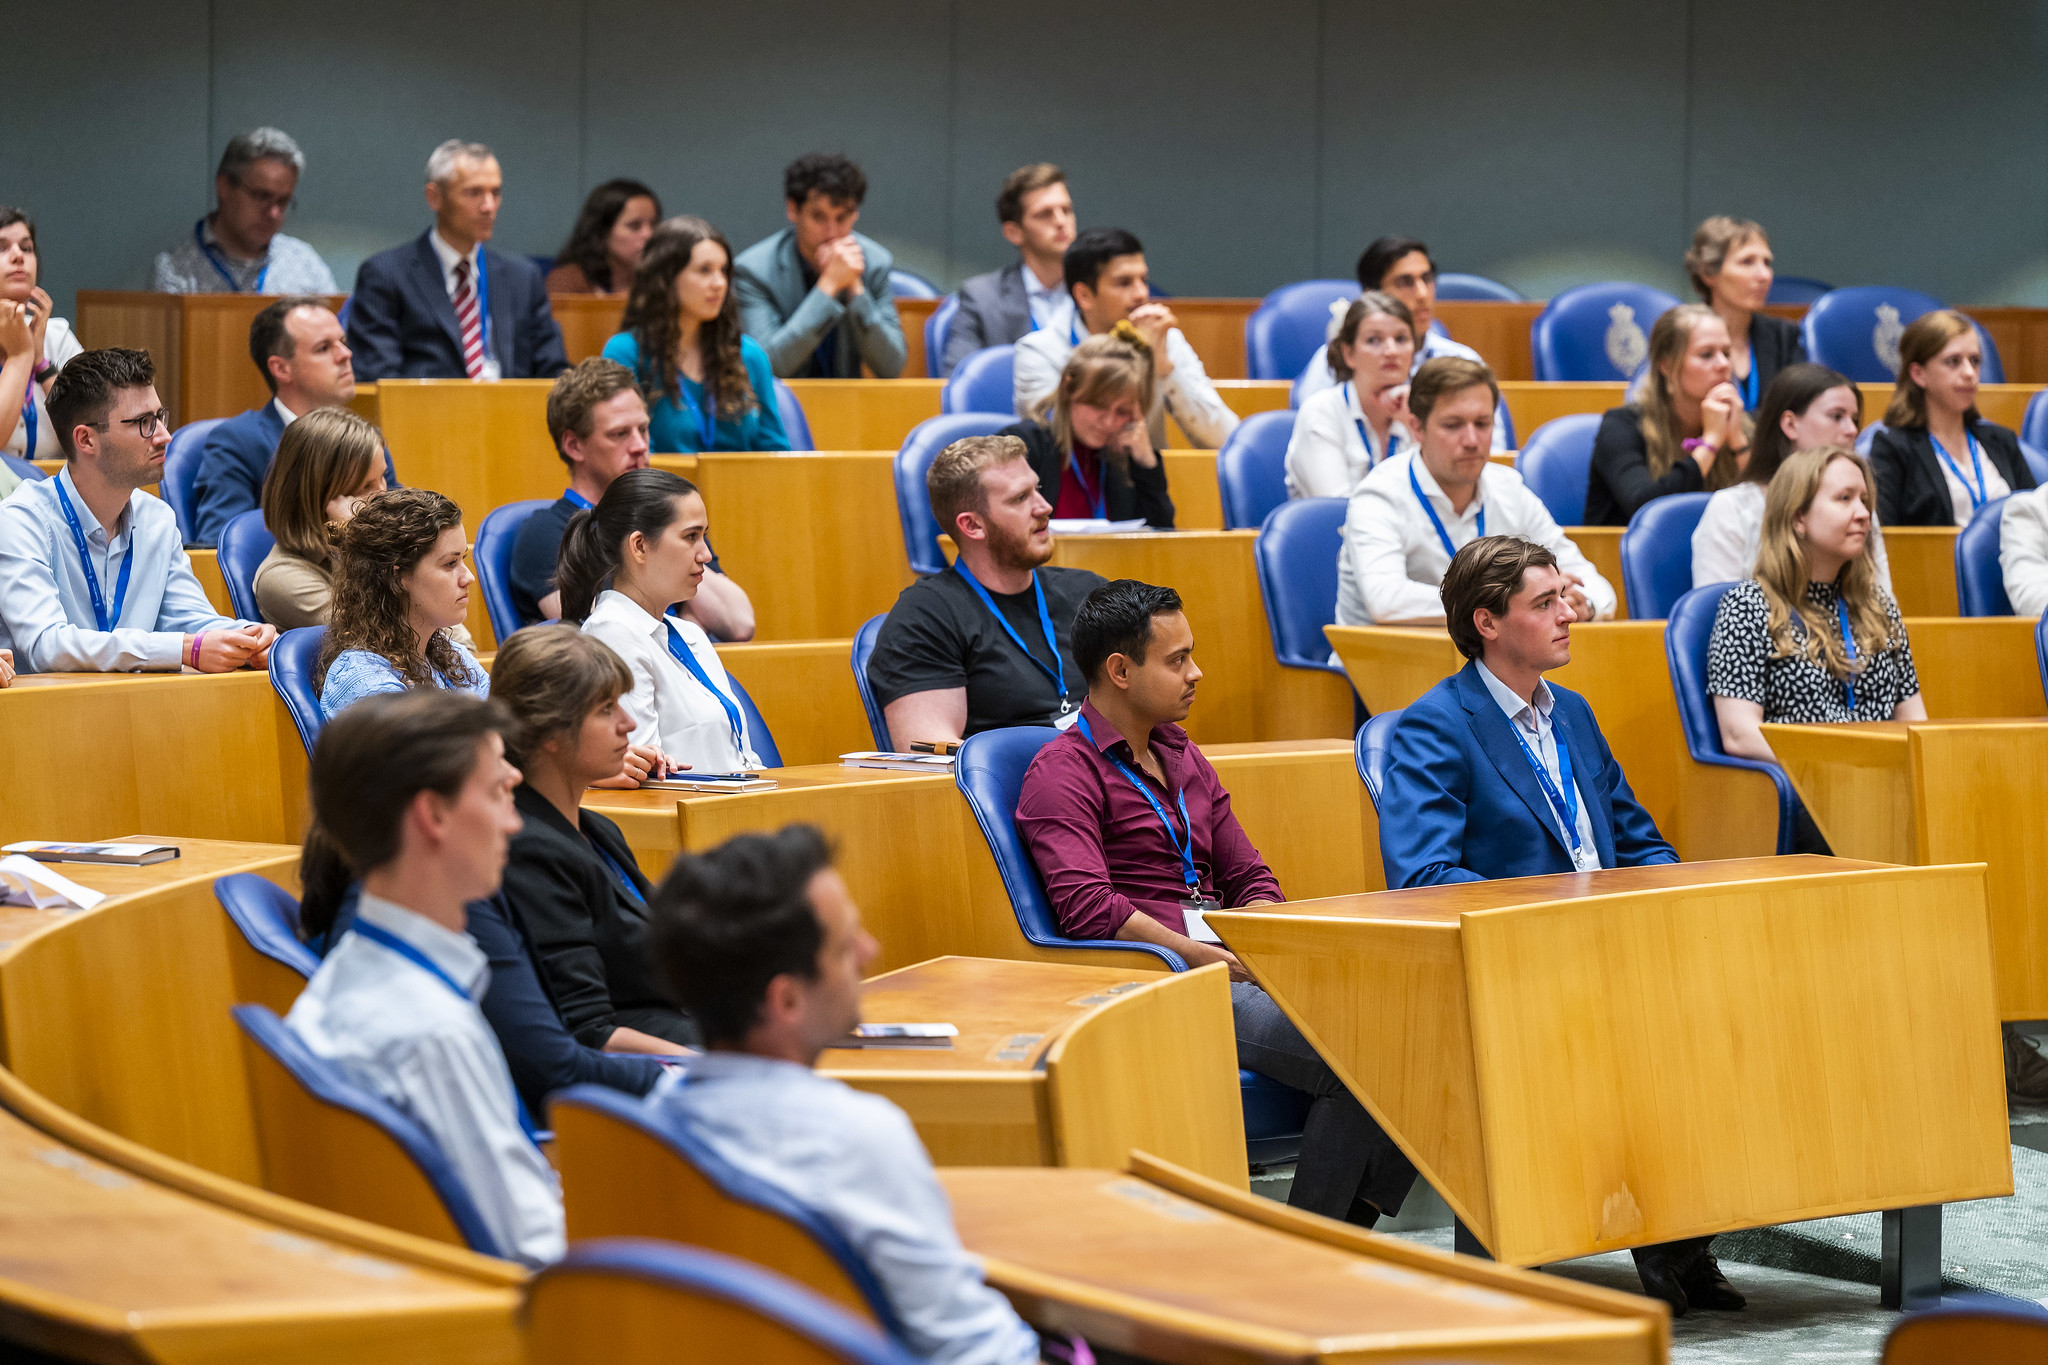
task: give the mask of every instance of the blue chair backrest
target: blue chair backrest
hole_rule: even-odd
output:
[[[1332,304],[1354,300],[1361,290],[1354,280],[1322,279],[1291,283],[1268,294],[1245,323],[1248,377],[1263,380],[1293,380],[1298,376],[1317,350],[1326,345],[1332,318]]]
[[[935,284],[918,274],[901,268],[892,268],[890,275],[891,292],[896,298],[935,299],[940,297],[942,292]]]
[[[755,752],[767,768],[780,768],[784,765],[772,735],[756,705],[738,678],[728,672],[727,676],[740,709]]]
[[[1225,441],[1217,457],[1217,477],[1226,529],[1248,529],[1261,526],[1272,509],[1288,500],[1284,462],[1295,424],[1294,409],[1255,413],[1241,421]]]
[[[2029,401],[2018,433],[2022,441],[2044,449],[2048,449],[2048,388],[2035,393]]]
[[[235,515],[222,527],[217,548],[217,563],[223,578],[233,611],[237,618],[250,621],[263,621],[256,598],[254,579],[263,560],[275,546],[275,540],[265,525],[261,509],[257,508]]]
[[[1667,656],[1683,732],[1689,753],[1695,758],[1725,756],[1716,715],[1707,688],[1707,651],[1721,599],[1735,583],[1705,584],[1684,594],[1670,609],[1665,629]]]
[[[1506,284],[1480,275],[1456,272],[1439,274],[1436,297],[1440,300],[1453,301],[1493,301],[1516,302],[1524,301],[1524,296]]]
[[[1767,296],[1767,304],[1780,305],[1810,304],[1823,295],[1833,290],[1834,286],[1825,282],[1808,277],[1776,275]]]
[[[48,477],[42,470],[30,460],[9,454],[0,454],[0,461],[23,482],[36,482]]]
[[[2041,677],[2044,697],[2048,697],[2048,610],[2044,612],[2036,627],[2037,661]]]
[[[1957,537],[1954,550],[1954,562],[1960,614],[1967,617],[2012,616],[2014,610],[2004,587],[2000,560],[2001,526],[2005,497],[1990,500],[1976,512]]]
[[[1185,962],[1178,954],[1151,944],[1115,939],[1076,941],[1062,935],[1053,916],[1037,867],[1018,833],[1014,818],[1025,772],[1040,749],[1060,733],[1053,728],[1033,726],[987,730],[967,738],[958,752],[955,765],[956,780],[988,843],[1019,924],[1028,941],[1044,947],[1086,946],[1093,949],[1136,950],[1159,957],[1173,970],[1185,970]]]
[[[853,638],[851,653],[851,667],[876,750],[892,752],[893,746],[883,709],[878,704],[868,678],[868,664],[874,651],[881,627],[887,618],[886,613],[876,615],[863,622]]]
[[[1692,535],[1712,494],[1702,492],[1659,496],[1637,509],[1620,539],[1620,556],[1629,618],[1636,620],[1665,619],[1672,604],[1692,588]]]
[[[272,684],[286,706],[310,759],[324,723],[316,688],[318,656],[327,627],[323,625],[299,628],[283,632],[273,644],[268,672]]]
[[[428,1181],[468,1246],[481,1254],[504,1257],[509,1251],[499,1245],[450,1161],[425,1129],[384,1099],[355,1085],[335,1064],[311,1052],[272,1011],[262,1005],[242,1004],[232,1007],[231,1014],[245,1033],[319,1102],[356,1115],[376,1125],[406,1153]]]
[[[772,381],[779,416],[791,451],[812,451],[816,449],[813,436],[801,403],[794,392],[778,377]]]
[[[1903,328],[1927,312],[1946,307],[1937,299],[1919,291],[1883,286],[1862,286],[1833,290],[1811,302],[1801,326],[1803,341],[1810,360],[1834,368],[1859,383],[1888,383],[1896,380],[1900,362],[1898,347]],[[1983,350],[1982,383],[2004,383],[2002,364],[1994,342],[1982,326],[1973,321]]]
[[[352,310],[352,293],[344,298],[342,303],[337,311],[337,322],[346,333],[350,319]]]
[[[1354,755],[1356,768],[1377,813],[1380,809],[1387,754],[1394,731],[1405,709],[1394,709],[1371,716],[1359,729],[1355,738]]]
[[[937,539],[941,530],[932,511],[926,480],[931,465],[941,451],[955,441],[973,436],[992,435],[1015,423],[1015,417],[1008,413],[971,412],[928,418],[912,429],[898,453],[894,466],[896,496],[909,564],[918,575],[943,571],[948,565]]]
[[[1322,628],[1335,622],[1338,591],[1338,567],[1348,500],[1340,497],[1286,500],[1268,514],[1255,541],[1255,562],[1277,659],[1286,666],[1329,670],[1331,650]]]
[[[474,554],[474,564],[495,639],[501,644],[523,625],[512,595],[511,560],[520,531],[530,517],[552,505],[550,499],[532,499],[512,502],[495,508],[485,516],[477,532]]]
[[[2033,476],[2037,487],[2048,484],[2048,451],[2031,441],[2022,439],[2020,443],[2021,453]]]
[[[926,377],[943,378],[943,359],[955,316],[959,307],[959,299],[956,293],[946,295],[939,305],[926,320],[924,329]]]
[[[1594,442],[1602,415],[1582,413],[1557,417],[1537,427],[1518,454],[1515,467],[1526,485],[1543,502],[1559,526],[1578,526],[1584,523],[1585,502]]]
[[[998,413],[1006,415],[1008,421],[1015,421],[1014,346],[1007,344],[983,348],[966,356],[947,379],[942,392],[942,414],[953,415],[971,413]]]
[[[308,979],[317,968],[320,960],[299,938],[299,904],[297,899],[268,879],[253,873],[234,873],[216,880],[213,887],[219,903],[253,949]]]
[[[1657,318],[1680,301],[1663,291],[1630,282],[1607,282],[1575,288],[1553,298],[1530,327],[1535,377],[1541,381],[1626,382],[1647,358],[1649,333]]]
[[[1873,444],[1875,435],[1888,429],[1883,421],[1876,421],[1868,424],[1860,430],[1853,447],[1858,454],[1868,458]]]
[[[196,483],[202,447],[207,436],[223,419],[205,419],[185,424],[173,433],[167,450],[160,488],[163,498],[172,507],[182,537],[187,544],[193,543],[196,523]]]

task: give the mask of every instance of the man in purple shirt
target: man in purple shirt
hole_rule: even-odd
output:
[[[1072,632],[1073,653],[1090,690],[1077,723],[1042,748],[1025,777],[1016,814],[1018,828],[1042,873],[1054,914],[1069,937],[1137,940],[1167,947],[1195,967],[1220,962],[1229,968],[1239,1064],[1313,1096],[1289,1203],[1294,1206],[1370,1228],[1381,1213],[1397,1212],[1415,1178],[1415,1168],[1204,922],[1206,910],[1282,902],[1283,890],[1235,818],[1219,776],[1177,722],[1189,715],[1201,671],[1192,659],[1193,637],[1176,591],[1120,579],[1094,590],[1079,607]]]

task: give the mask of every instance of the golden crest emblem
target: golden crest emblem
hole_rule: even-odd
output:
[[[1633,375],[1648,357],[1647,338],[1636,320],[1633,308],[1628,304],[1616,302],[1608,311],[1610,322],[1604,340],[1606,357],[1615,370],[1625,377]]]
[[[1889,304],[1878,304],[1875,309],[1876,322],[1872,334],[1873,349],[1879,361],[1887,371],[1896,374],[1901,367],[1900,342],[1904,328],[1897,308]]]

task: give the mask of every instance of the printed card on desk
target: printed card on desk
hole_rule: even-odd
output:
[[[25,855],[42,862],[73,862],[109,865],[146,866],[181,857],[179,846],[166,844],[57,842],[32,840],[13,843],[0,848],[0,853]]]
[[[841,755],[842,766],[874,768],[949,775],[954,769],[955,759],[953,754],[938,754],[878,751],[860,751]]]
[[[1143,518],[1116,520],[1089,518],[1056,518],[1051,520],[1050,527],[1055,536],[1064,535],[1127,533],[1147,530],[1147,524]]]
[[[641,784],[643,789],[672,790],[702,793],[734,793],[773,790],[779,785],[773,780],[760,777],[754,773],[700,774],[685,771],[665,779],[649,780]]]
[[[80,885],[29,857],[13,854],[0,859],[0,904],[32,907],[38,909],[91,909],[107,898],[105,894]]]
[[[958,1032],[957,1026],[949,1023],[862,1023],[848,1036],[833,1045],[844,1048],[950,1049]]]

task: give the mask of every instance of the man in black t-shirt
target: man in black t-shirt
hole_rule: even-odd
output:
[[[1071,625],[1081,601],[1106,580],[1091,571],[1045,566],[1052,554],[1051,514],[1020,438],[986,435],[957,441],[940,453],[927,474],[927,487],[934,515],[959,548],[956,565],[905,588],[884,623],[868,666],[868,679],[899,751],[915,741],[956,741],[984,730],[1015,725],[1071,725],[1088,690],[1071,650]]]

